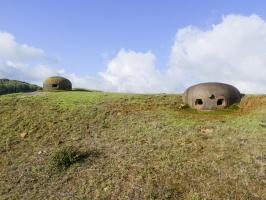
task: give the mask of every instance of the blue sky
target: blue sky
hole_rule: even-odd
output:
[[[188,25],[192,25],[207,28],[220,20],[223,15],[234,13],[248,15],[255,13],[265,18],[265,1],[228,1],[168,0],[136,0],[132,1],[126,0],[71,0],[67,1],[63,0],[0,0],[0,30],[12,33],[16,38],[18,42],[24,43],[44,49],[49,55],[60,59],[61,65],[69,71],[73,71],[78,74],[86,73],[93,75],[103,70],[108,59],[113,56],[122,48],[138,51],[146,51],[150,50],[157,56],[156,61],[158,67],[163,68],[167,65],[170,49],[172,44],[177,30]]]
[[[59,63],[53,63],[53,67],[62,68],[69,73],[75,73],[76,76],[91,76],[93,80],[101,72],[106,72],[108,63],[117,57],[122,48],[127,52],[133,50],[132,59],[139,56],[139,52],[143,54],[150,52],[154,55],[154,64],[155,71],[158,70],[164,72],[168,70],[172,54],[172,49],[176,40],[176,35],[179,30],[191,26],[197,27],[202,31],[212,30],[213,25],[222,24],[222,16],[235,15],[248,16],[254,14],[263,20],[266,18],[266,5],[265,1],[239,0],[232,1],[228,0],[218,1],[205,0],[201,1],[197,0],[163,0],[136,0],[132,1],[126,0],[33,0],[0,0],[0,32],[6,32],[13,35],[17,44],[26,44],[32,47],[40,48],[50,57],[54,59],[58,59]],[[199,79],[199,81],[206,79]]]

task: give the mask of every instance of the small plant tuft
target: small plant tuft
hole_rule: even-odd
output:
[[[78,149],[72,146],[66,146],[68,147],[64,147],[53,153],[50,158],[50,162],[49,165],[52,170],[64,170],[71,166],[73,164],[78,162],[83,158],[82,154],[78,151]]]
[[[188,104],[180,104],[178,108],[180,110],[184,109],[183,110],[190,108]]]
[[[239,108],[239,104],[235,103],[236,104],[232,104],[231,107],[230,105],[228,109],[234,110],[238,110]]]

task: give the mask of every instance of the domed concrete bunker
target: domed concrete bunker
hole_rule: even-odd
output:
[[[187,104],[191,107],[200,110],[211,110],[222,109],[236,103],[240,102],[241,98],[241,94],[238,89],[231,85],[223,83],[209,82],[211,83],[203,83],[191,86],[184,93],[182,99],[183,97],[183,102]]]
[[[53,76],[55,77],[50,77],[45,80],[43,84],[43,89],[47,91],[60,90],[72,90],[72,83],[67,79],[63,77],[57,76]]]

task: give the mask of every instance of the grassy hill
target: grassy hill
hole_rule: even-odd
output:
[[[47,93],[39,92],[31,95],[19,94],[13,94],[0,96],[0,199],[135,199],[189,199],[193,200],[210,199],[266,199],[266,96],[246,96],[239,105],[222,111],[208,112],[198,112],[182,106],[180,95],[141,95],[88,92],[69,92]]]
[[[33,92],[41,89],[42,88],[36,85],[30,84],[25,82],[14,80],[4,79],[0,79],[0,95],[5,94],[13,93],[24,92]]]

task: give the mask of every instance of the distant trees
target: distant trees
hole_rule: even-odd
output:
[[[33,92],[42,89],[42,88],[36,85],[30,84],[25,82],[14,80],[4,79],[0,79],[0,95],[5,94],[11,93],[26,92]]]

